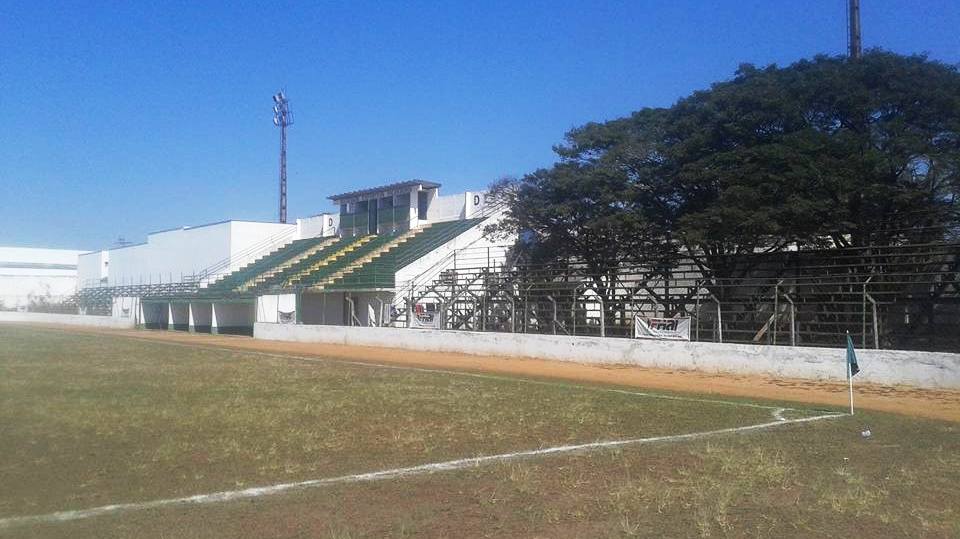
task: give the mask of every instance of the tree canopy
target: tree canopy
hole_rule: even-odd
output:
[[[920,56],[905,56],[874,49],[860,59],[820,56],[784,67],[742,65],[731,79],[696,92],[667,108],[645,108],[627,117],[572,129],[555,151],[560,158],[553,167],[495,184],[491,192],[509,205],[501,230],[523,230],[529,253],[537,260],[572,258],[598,265],[649,259],[679,249],[705,260],[721,255],[781,249],[791,244],[849,246],[940,240],[947,231],[956,231],[957,199],[960,192],[960,73],[957,68]]]

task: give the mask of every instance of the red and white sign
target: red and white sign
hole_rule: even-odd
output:
[[[635,318],[635,337],[640,338],[666,340],[678,340],[689,341],[691,321],[690,317],[684,318],[660,318],[644,317],[637,315]]]

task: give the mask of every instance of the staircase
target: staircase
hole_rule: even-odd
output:
[[[359,265],[329,281],[326,288],[333,290],[354,290],[358,289],[395,288],[395,276],[398,271],[425,256],[480,223],[483,219],[479,218],[430,224],[409,233],[403,240],[395,243]]]
[[[261,291],[267,289],[287,286],[292,279],[298,279],[318,269],[331,264],[340,259],[347,256],[352,252],[363,247],[367,243],[372,240],[375,236],[365,236],[358,238],[341,238],[306,256],[300,257],[290,264],[259,276],[250,283],[248,289],[252,291]]]
[[[296,240],[261,257],[212,283],[203,290],[204,295],[214,292],[241,292],[246,290],[252,282],[260,276],[275,271],[327,246],[334,242],[334,238],[325,238],[319,237]]]
[[[315,291],[322,290],[332,283],[366,265],[387,252],[417,236],[424,229],[414,229],[398,235],[375,236],[361,249],[354,253],[352,257],[346,258],[301,278],[289,283],[293,285],[300,285]]]

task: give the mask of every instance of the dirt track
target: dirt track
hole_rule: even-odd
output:
[[[223,336],[166,331],[115,330],[61,326],[45,326],[73,332],[128,336],[141,339],[174,342],[313,357],[451,369],[475,372],[497,373],[674,391],[799,402],[843,407],[847,406],[847,386],[843,383],[750,376],[712,374],[693,371],[666,370],[624,366],[602,366],[529,359],[415,351],[397,349],[258,340],[245,337]],[[919,389],[907,386],[885,386],[859,383],[856,387],[856,402],[858,407],[915,416],[960,422],[960,391]]]

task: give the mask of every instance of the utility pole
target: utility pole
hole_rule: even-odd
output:
[[[273,96],[273,100],[275,104],[273,108],[274,114],[274,125],[280,127],[281,133],[280,162],[279,181],[280,181],[279,194],[279,223],[287,223],[287,185],[286,162],[287,134],[287,127],[293,124],[293,116],[289,106],[289,101],[282,90]]]
[[[860,24],[860,0],[849,0],[848,26],[849,30],[848,42],[849,48],[849,58],[853,60],[861,59],[862,55],[861,22]]]

